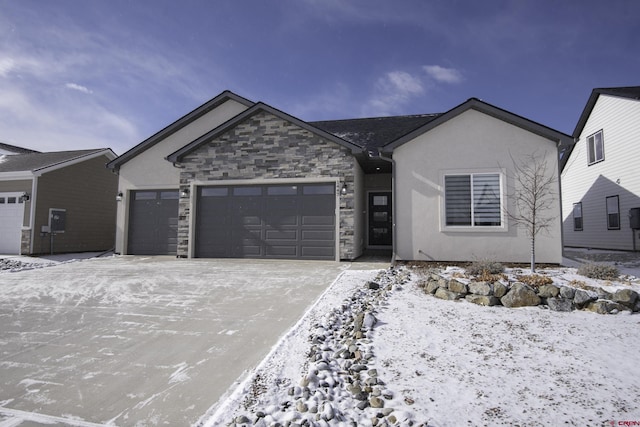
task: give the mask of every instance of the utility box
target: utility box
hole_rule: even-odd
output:
[[[631,208],[629,211],[630,227],[635,230],[640,229],[640,207],[638,208]]]
[[[64,233],[66,226],[66,209],[60,209],[50,208],[49,224],[50,232],[53,233]]]

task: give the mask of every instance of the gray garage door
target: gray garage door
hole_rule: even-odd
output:
[[[335,260],[335,183],[321,184],[233,186],[223,187],[202,187],[198,189],[196,242],[195,253],[197,257],[313,259]]]
[[[178,203],[179,199],[178,190],[153,190],[151,191],[132,191],[131,195],[129,219],[128,254],[139,255],[177,255]]]

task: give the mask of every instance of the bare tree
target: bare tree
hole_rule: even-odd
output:
[[[557,196],[555,190],[556,174],[549,172],[545,152],[541,155],[533,153],[524,157],[518,162],[511,156],[513,162],[514,178],[515,185],[510,196],[514,206],[513,210],[507,209],[506,214],[509,219],[525,231],[530,240],[531,264],[531,271],[535,273],[535,245],[536,237],[542,232],[548,232],[557,216],[554,212],[555,200]]]

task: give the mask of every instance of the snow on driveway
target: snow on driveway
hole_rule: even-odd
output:
[[[16,425],[23,420],[42,423],[83,426],[98,424],[117,425],[188,425],[194,423],[245,370],[257,364],[285,331],[292,326],[305,310],[349,264],[329,262],[288,262],[245,260],[178,260],[168,257],[109,257],[55,265],[16,272],[0,272],[0,425]]]

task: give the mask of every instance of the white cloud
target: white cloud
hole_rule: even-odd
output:
[[[428,65],[423,67],[426,73],[432,78],[438,82],[454,84],[459,83],[463,81],[463,77],[461,73],[457,70],[453,68],[447,68],[437,65]]]
[[[393,71],[387,73],[376,82],[373,95],[367,104],[364,111],[365,115],[390,115],[398,113],[403,106],[416,96],[422,95],[425,91],[423,83],[420,78],[404,71]]]
[[[66,87],[70,89],[74,90],[88,94],[92,94],[93,93],[91,90],[84,86],[73,83],[66,83],[65,86]]]
[[[0,59],[0,76],[3,77],[8,76],[9,72],[13,70],[15,66],[15,61],[11,58],[4,58]]]

